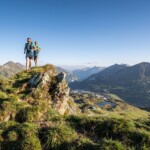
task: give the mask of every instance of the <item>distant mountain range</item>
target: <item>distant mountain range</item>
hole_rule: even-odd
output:
[[[79,81],[81,81],[87,78],[92,75],[97,73],[103,70],[105,68],[103,67],[98,67],[94,66],[96,67],[87,67],[82,69],[78,69],[73,71],[73,74],[77,76]]]
[[[10,61],[5,64],[1,66],[0,67],[0,76],[3,77],[7,78],[11,77],[17,73],[25,69],[25,65],[24,67],[23,65],[19,63],[15,63],[11,61]]]
[[[96,74],[92,75],[88,78],[84,80],[81,82],[75,82],[70,84],[71,89],[82,89],[97,92],[107,91],[116,94],[129,103],[138,106],[146,107],[150,106],[150,63],[144,62],[132,66],[122,65],[120,65],[116,64],[111,66]]]
[[[150,63],[144,62],[133,66],[129,66],[124,64],[120,65],[116,64],[106,68],[105,69],[100,67],[87,68],[76,70],[72,71],[74,72],[69,72],[59,67],[55,67],[59,74],[59,72],[66,72],[67,76],[66,79],[72,89],[80,89],[92,91],[97,92],[108,92],[116,94],[127,102],[136,106],[145,107],[150,107]],[[8,78],[25,69],[25,67],[21,64],[10,61],[5,64],[1,66],[0,67],[0,77]]]

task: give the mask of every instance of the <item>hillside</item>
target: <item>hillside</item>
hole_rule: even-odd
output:
[[[149,107],[150,105],[149,89],[150,87],[150,63],[145,63],[145,62],[133,66],[119,65],[115,65],[111,66],[96,74],[91,76],[87,79],[82,82],[76,82],[72,84],[70,84],[70,87],[74,89],[82,89],[94,91],[98,92],[106,90],[111,93],[113,93],[119,96],[127,102],[133,105],[144,107]]]
[[[100,116],[120,118],[141,119],[144,117],[145,119],[150,113],[148,113],[139,109],[138,108],[128,104],[121,99],[117,96],[113,94],[104,94],[106,93],[96,94],[92,92],[84,91],[77,92],[76,90],[70,92],[71,97],[73,97],[74,101],[76,104],[80,109],[82,113],[82,114],[90,116]]]
[[[0,66],[0,76],[3,77],[7,78],[11,77],[17,73],[24,70],[25,69],[25,65],[24,67],[23,65],[19,63],[15,63],[11,61],[8,62],[4,64],[5,65]]]
[[[32,72],[26,72],[24,71],[17,74],[8,80],[0,79],[0,150],[57,150],[66,150],[70,149],[75,150],[85,149],[90,150],[141,150],[143,149],[148,150],[150,147],[150,113],[131,106],[122,101],[121,99],[114,95],[94,95],[93,93],[72,91],[71,92],[65,80],[66,76],[65,72],[58,73],[53,65],[47,65],[45,66],[32,68]]]

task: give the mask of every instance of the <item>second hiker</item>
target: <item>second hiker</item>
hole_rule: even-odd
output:
[[[39,53],[41,50],[41,48],[39,46],[37,41],[35,41],[34,44],[34,58],[35,66],[37,66],[38,61]]]

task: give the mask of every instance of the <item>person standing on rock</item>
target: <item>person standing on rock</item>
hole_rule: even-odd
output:
[[[27,43],[25,44],[24,53],[25,55],[26,53],[26,71],[32,70],[31,69],[32,65],[32,61],[34,56],[33,52],[34,46],[33,41],[32,43],[31,38],[27,38]]]
[[[41,49],[39,46],[37,41],[35,41],[34,44],[34,58],[35,66],[37,66],[39,55],[39,51],[40,53]]]

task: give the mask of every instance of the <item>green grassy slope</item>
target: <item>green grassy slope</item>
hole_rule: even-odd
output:
[[[9,80],[0,79],[0,149],[3,150],[63,150],[85,150],[83,149],[92,150],[150,150],[150,114],[147,112],[134,107],[127,104],[122,101],[115,98],[111,100],[116,102],[117,106],[112,109],[110,107],[98,108],[88,111],[87,107],[83,107],[84,105],[91,106],[98,102],[103,101],[103,99],[98,99],[89,95],[72,95],[73,101],[70,101],[70,105],[75,105],[74,102],[79,97],[83,99],[84,104],[77,104],[78,110],[82,110],[81,106],[86,109],[81,112],[77,112],[76,115],[70,115],[66,112],[65,115],[61,115],[55,110],[49,107],[47,97],[45,99],[41,98],[36,95],[30,95],[31,91],[26,87],[27,83],[33,75],[40,72],[44,72],[48,70],[53,70],[55,73],[55,68],[51,65],[46,65],[48,66],[33,68],[31,72],[22,72],[18,74],[13,78]],[[46,90],[42,90],[38,92],[47,95]],[[55,82],[55,78],[51,81]],[[49,100],[53,102],[53,99]]]

